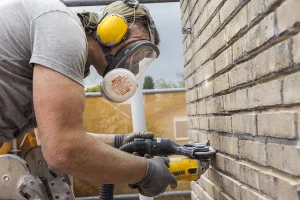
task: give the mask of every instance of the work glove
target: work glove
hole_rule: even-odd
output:
[[[130,185],[131,188],[137,188],[140,194],[150,197],[156,196],[164,192],[169,185],[170,185],[173,190],[177,187],[177,180],[169,170],[168,166],[170,161],[167,157],[157,157],[155,158],[147,159],[147,169],[146,173],[144,177],[140,182],[133,185]]]
[[[115,135],[114,142],[114,146],[115,148],[119,148],[124,145],[128,143],[133,141],[133,140],[137,138],[150,139],[154,137],[154,134],[152,132],[148,132],[144,131],[143,132],[139,132],[127,134],[123,134]]]

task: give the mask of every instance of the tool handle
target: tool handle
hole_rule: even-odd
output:
[[[173,140],[163,138],[147,139],[143,139],[137,138],[139,139],[135,139],[133,145],[133,151],[136,152],[137,152],[142,155],[147,154],[154,156],[167,156],[177,154],[177,149],[181,146],[177,144],[172,141]]]
[[[177,161],[173,161],[169,163],[169,168],[170,172],[174,175],[177,180],[194,181],[198,180],[200,178],[199,167],[200,165],[198,160],[189,158],[182,158],[181,160]]]

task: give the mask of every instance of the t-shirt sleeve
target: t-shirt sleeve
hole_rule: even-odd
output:
[[[60,11],[52,11],[44,14],[36,18],[32,21],[30,30],[32,54],[30,61],[30,65],[39,64],[56,71],[66,76],[82,85],[84,84],[83,77],[84,79],[84,70],[87,57],[87,43],[86,36],[83,29],[75,18],[74,18],[67,13]]]

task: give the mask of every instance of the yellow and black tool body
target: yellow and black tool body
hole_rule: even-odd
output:
[[[210,147],[209,141],[205,141],[204,143],[197,143],[187,144],[182,146],[175,143],[172,140],[164,138],[158,138],[154,139],[136,139],[120,148],[122,150],[128,152],[136,152],[142,155],[148,154],[154,156],[160,156],[181,155],[186,156],[180,160],[174,161],[169,162],[169,168],[172,173],[176,178],[178,180],[183,180],[190,181],[199,179],[201,174],[202,174],[208,169],[209,165],[210,157],[217,151]]]
[[[153,156],[160,156],[181,155],[186,156],[180,160],[176,161],[171,161],[169,164],[169,169],[171,173],[175,176],[177,180],[193,181],[199,179],[201,175],[208,169],[209,165],[210,157],[217,152],[210,146],[209,140],[202,143],[187,144],[182,146],[175,143],[172,140],[164,138],[146,139],[140,139],[140,138],[126,144],[119,148],[121,150],[130,153],[136,152],[142,156],[146,154]],[[103,184],[100,189],[100,200],[113,200],[113,191],[114,185],[110,184]],[[131,185],[130,188],[138,188],[138,185]]]
[[[181,160],[177,161],[171,161],[169,164],[169,169],[171,173],[175,176],[178,181],[180,180],[191,181],[199,179],[200,175],[199,170],[200,163],[199,160],[191,158],[182,158]]]

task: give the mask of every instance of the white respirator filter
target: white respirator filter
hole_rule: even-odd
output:
[[[103,81],[100,85],[100,91],[103,97],[109,101],[116,103],[120,103],[124,102],[133,96],[136,91],[137,87],[137,79],[135,75],[130,71],[126,69],[121,68],[117,68],[117,69],[112,70],[105,75],[103,79]]]

